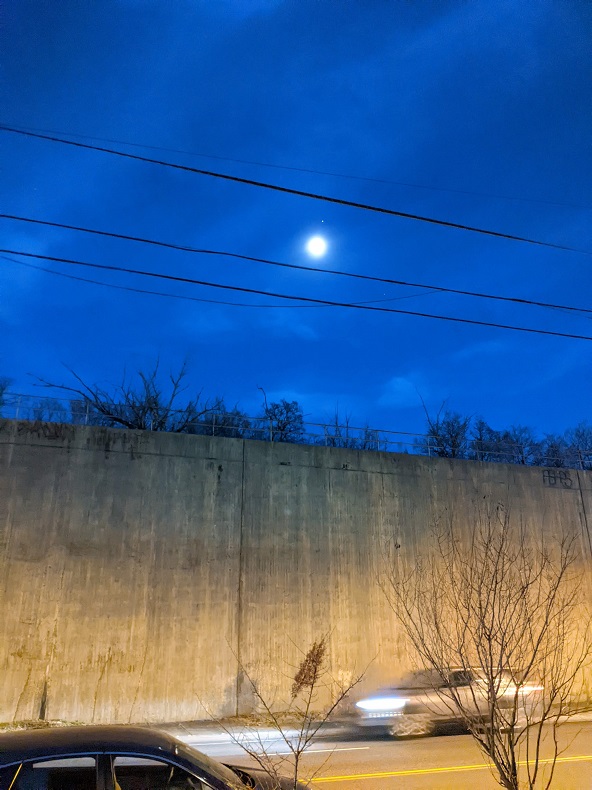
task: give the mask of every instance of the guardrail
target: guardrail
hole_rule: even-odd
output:
[[[213,408],[207,410],[196,420],[185,423],[182,432],[190,434],[316,445],[339,448],[423,455],[434,457],[454,457],[476,461],[510,463],[521,465],[592,469],[592,448],[568,447],[563,455],[544,453],[540,448],[504,442],[502,449],[474,439],[468,441],[464,452],[453,455],[445,450],[435,437],[431,435],[377,428],[353,426],[346,420],[341,424],[336,420],[331,423],[303,422],[292,432],[264,416],[251,417],[238,412]],[[81,399],[46,397],[15,393],[5,393],[0,404],[0,417],[16,420],[50,422],[118,428],[126,427],[93,409],[92,402]],[[143,430],[176,431],[171,425],[177,416],[185,414],[179,410],[169,410],[163,424],[162,413],[158,415],[159,425],[155,428],[148,411]],[[105,404],[121,411],[121,404]]]
[[[289,439],[289,433],[264,416],[253,416],[241,415],[240,424],[232,424],[234,412],[213,408],[207,410],[197,421],[188,423],[183,433],[299,443],[390,452],[418,452],[418,448],[425,448],[426,454],[430,452],[429,439],[424,434],[351,426],[347,421],[342,424],[330,423],[302,422],[302,431],[297,430],[298,438]],[[105,416],[98,414],[90,402],[78,399],[43,397],[14,393],[5,393],[0,410],[0,417],[16,420],[52,422],[85,425],[101,425],[115,428],[124,426],[118,425]],[[182,410],[169,410],[170,419],[183,414]],[[149,419],[144,430],[155,430]],[[119,404],[105,404],[116,409],[122,408]]]

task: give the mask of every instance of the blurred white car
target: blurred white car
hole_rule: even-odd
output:
[[[356,702],[358,721],[362,726],[386,728],[393,737],[425,736],[432,734],[440,725],[451,724],[466,725],[466,717],[462,715],[461,708],[472,719],[486,724],[489,718],[488,686],[483,673],[478,668],[451,669],[445,677],[433,670],[416,671],[408,674],[396,685],[380,689],[372,695]],[[536,704],[536,695],[543,687],[527,684],[515,685],[509,672],[501,671],[496,677],[498,681],[496,690],[497,710],[507,708],[509,713],[516,700],[519,715],[523,715]]]

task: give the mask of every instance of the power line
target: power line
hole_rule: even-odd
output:
[[[231,252],[198,248],[113,232],[20,216],[0,213],[0,219],[5,219],[75,231],[116,239],[141,243],[178,251],[209,255],[216,255],[294,270],[335,275],[385,284],[428,289],[432,291],[473,297],[518,304],[586,314],[592,314],[592,309],[549,303],[516,297],[504,296],[400,280],[325,268],[318,269],[298,264],[293,264]]]
[[[103,138],[49,129],[30,127],[11,127],[20,131],[31,131],[62,136],[66,134],[70,137],[86,140],[127,146],[137,148],[208,159],[280,170],[326,176],[343,179],[390,185],[409,187],[428,191],[493,198],[502,200],[590,210],[590,206],[582,204],[560,201],[555,201],[517,196],[504,195],[480,191],[456,189],[396,180],[357,175],[292,166],[252,160],[235,158],[142,143],[137,143],[114,138]]]
[[[266,309],[307,309],[330,306],[332,305],[288,305],[245,303],[240,303],[194,297],[188,295],[174,294],[165,292],[142,289],[80,277],[33,264],[4,255],[0,255],[1,259],[32,269],[72,280],[119,290],[146,295],[151,295],[189,301],[227,306]],[[421,293],[392,298],[359,302],[353,302],[352,305],[361,305],[382,303],[405,300],[432,293],[429,289]]]
[[[244,184],[278,192],[307,198],[382,214],[475,233],[492,237],[521,242],[542,247],[591,255],[590,251],[505,233],[395,210],[306,191],[241,177],[150,158],[117,150],[66,139],[59,137],[27,131],[0,124],[0,130],[29,137],[51,141],[83,149],[107,153],[120,157],[152,164],[236,183]]]
[[[524,327],[428,313],[344,302],[340,302],[309,297],[289,295],[281,293],[205,281],[177,276],[103,264],[98,264],[53,256],[43,255],[8,249],[0,249],[0,253],[11,255],[16,255],[72,265],[149,277],[188,284],[266,296],[276,298],[315,304],[393,314],[400,314],[465,324],[489,327],[564,338],[592,341],[592,337],[588,336]]]
[[[209,303],[227,306],[271,308],[274,305],[251,305],[244,303],[238,303],[216,300],[212,300],[184,295],[173,294],[136,288],[128,286],[123,286],[112,283],[108,283],[87,278],[80,277],[33,264],[28,262],[15,259],[5,255],[0,255],[1,259],[32,269],[68,279],[125,291],[142,294],[158,296],[203,303]],[[299,305],[289,305],[285,307],[302,307]]]

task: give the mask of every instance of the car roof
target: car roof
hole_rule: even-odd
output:
[[[243,778],[246,774],[256,779],[261,787],[268,786],[269,782],[266,772],[250,767],[232,766],[218,762],[162,730],[146,727],[127,725],[82,725],[22,730],[0,733],[0,769],[22,762],[90,754],[117,754],[167,760],[191,770],[200,767],[208,773],[211,781],[221,782],[220,787],[244,787]],[[287,787],[286,780],[281,780],[281,787]],[[298,787],[305,788],[306,784],[298,783]]]
[[[22,762],[90,754],[116,753],[170,761],[190,771],[201,769],[227,787],[239,784],[231,766],[223,765],[164,731],[147,727],[124,725],[100,725],[82,726],[78,725],[16,731],[0,734],[0,769]]]
[[[22,762],[90,754],[127,754],[171,761],[190,770],[199,766],[207,771],[209,775],[222,783],[219,787],[243,787],[241,779],[245,772],[257,780],[263,788],[269,781],[265,772],[257,769],[221,764],[162,730],[146,727],[127,725],[97,725],[81,726],[71,726],[28,729],[0,733],[0,769]],[[307,786],[299,783],[298,788]],[[282,779],[282,787],[287,786]]]
[[[170,755],[186,749],[185,744],[164,732],[148,728],[123,725],[112,725],[108,726],[71,726],[21,730],[0,734],[0,765],[50,756],[82,754],[92,752],[135,751],[156,756],[166,753]]]

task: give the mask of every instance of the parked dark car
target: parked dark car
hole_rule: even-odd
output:
[[[261,770],[221,764],[164,732],[146,728],[126,726],[77,726],[12,732],[0,735],[0,790],[243,790],[248,787],[263,790],[275,790],[277,784]],[[293,780],[282,779],[278,790],[293,790]],[[304,789],[307,785],[299,782],[298,787]]]

